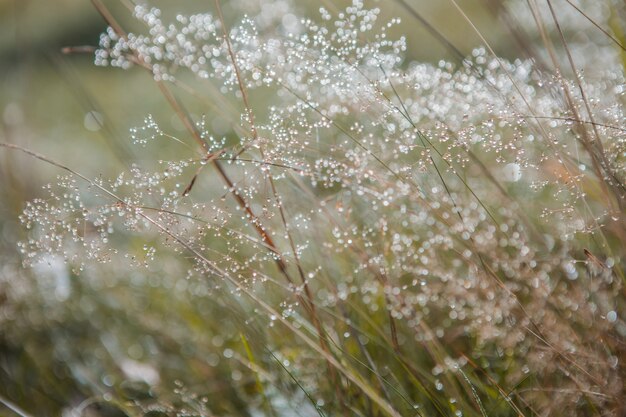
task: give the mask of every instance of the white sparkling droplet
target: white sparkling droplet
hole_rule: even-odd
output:
[[[521,168],[519,164],[515,163],[509,163],[504,167],[503,172],[503,179],[508,182],[516,182],[520,180],[522,175]]]
[[[606,318],[608,322],[612,323],[616,321],[617,319],[617,315],[616,311],[609,311],[607,314]]]

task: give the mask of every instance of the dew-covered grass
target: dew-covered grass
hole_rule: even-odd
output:
[[[66,48],[68,54],[88,53],[101,70],[146,79],[146,110],[120,146],[104,112],[93,109],[83,115],[84,129],[102,134],[105,141],[77,148],[97,162],[53,157],[9,134],[18,110],[6,107],[1,155],[48,167],[51,178],[40,178],[41,191],[29,199],[18,193],[20,178],[9,178],[4,195],[20,208],[19,225],[3,226],[0,303],[0,408],[2,415],[127,416],[474,416],[623,415],[625,342],[624,273],[626,230],[625,7],[620,1],[534,1],[486,2],[515,42],[500,55],[462,2],[451,0],[447,10],[466,25],[467,36],[478,39],[474,49],[463,53],[448,36],[444,25],[434,25],[407,1],[390,2],[402,17],[384,18],[386,3],[355,0],[345,8],[323,1],[313,10],[288,1],[239,1],[229,4],[225,18],[219,0],[199,14],[171,13],[142,3],[114,10],[97,0],[92,3],[108,24],[95,47]],[[434,63],[411,60],[407,21],[424,29],[447,50],[447,56]],[[115,175],[94,174],[94,165],[119,165]],[[111,150],[111,162],[97,158],[104,146]]]

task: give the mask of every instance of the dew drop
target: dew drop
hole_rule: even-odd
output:
[[[613,310],[608,312],[606,318],[608,322],[613,323],[617,320],[617,315],[616,311]]]
[[[85,114],[83,123],[85,128],[86,129],[93,132],[96,132],[102,129],[104,121],[104,118],[102,114],[96,111],[90,111]]]
[[[503,175],[503,179],[508,182],[516,182],[520,180],[522,176],[521,168],[519,164],[515,163],[508,163],[504,168],[502,173]]]

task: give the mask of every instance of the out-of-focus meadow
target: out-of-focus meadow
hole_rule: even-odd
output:
[[[113,259],[103,269],[89,264],[78,274],[56,254],[26,269],[17,242],[28,242],[30,233],[19,220],[27,202],[37,198],[52,200],[42,187],[68,172],[15,150],[0,147],[0,416],[31,416],[216,415],[222,416],[361,415],[532,415],[535,410],[550,410],[549,390],[572,390],[572,384],[560,386],[547,376],[537,376],[522,363],[504,365],[507,354],[512,364],[521,357],[495,348],[483,357],[473,351],[474,334],[452,346],[451,352],[467,352],[474,373],[456,379],[444,376],[445,348],[438,345],[427,359],[415,352],[426,342],[412,342],[410,325],[399,325],[400,342],[383,343],[398,336],[387,331],[387,317],[365,309],[354,316],[334,304],[325,304],[324,297],[351,287],[313,282],[329,341],[310,349],[295,342],[292,349],[280,343],[281,331],[267,328],[255,306],[239,300],[228,285],[207,284],[193,266],[174,260],[193,257],[173,247],[164,234],[112,235],[110,239],[131,257],[149,258],[154,245],[157,259],[133,269]],[[108,25],[91,2],[80,0],[0,0],[0,142],[15,144],[38,153],[95,180],[116,177],[135,163],[182,159],[186,152],[173,140],[148,149],[132,144],[130,129],[143,125],[148,114],[159,121],[159,128],[187,142],[191,136],[149,72],[136,66],[127,71],[94,65],[94,51]],[[389,38],[407,37],[406,62],[416,61],[436,65],[443,60],[459,64],[458,52],[467,57],[484,42],[470,25],[475,25],[498,56],[513,62],[531,57],[550,62],[540,33],[531,26],[524,34],[511,24],[519,18],[497,0],[458,0],[465,17],[448,1],[407,0],[408,8],[399,1],[364,2],[380,9],[379,22],[401,17],[403,22],[389,29]],[[206,123],[206,130],[232,144],[238,141],[242,100],[233,94],[218,95],[219,82],[195,83],[193,75],[181,73],[180,78],[193,88],[177,88],[174,93],[194,121]],[[613,253],[600,255],[600,270],[620,266],[623,217],[613,213],[613,231],[604,238],[594,235],[572,249],[582,269],[600,246]],[[225,22],[234,25],[246,13],[254,17],[270,6],[280,10],[281,1],[222,1]],[[217,11],[212,1],[160,1],[150,1],[167,16]],[[581,29],[565,27],[565,36],[587,46],[576,53],[596,53],[593,37],[602,39],[601,48],[616,47],[589,23]],[[350,3],[312,0],[285,2],[285,14],[319,18],[319,7],[342,9]],[[607,290],[596,304],[614,306],[597,316],[623,327],[621,333],[606,333],[608,338],[626,334],[617,302],[623,302],[623,290]],[[102,2],[127,31],[140,28],[125,0]],[[327,378],[343,378],[328,371],[333,359],[349,370],[364,368],[372,372],[347,373],[339,389],[317,383],[314,375],[329,372]],[[576,396],[584,412],[619,413],[590,394]],[[319,185],[312,191],[344,216],[336,185],[324,192]],[[607,341],[608,361],[626,359],[623,339]],[[518,181],[520,166],[504,157],[508,171],[492,171]],[[264,112],[269,100],[261,93],[251,94],[250,107]],[[543,398],[506,395],[520,387],[532,393],[535,388],[545,390]],[[327,268],[339,275],[353,267],[343,260]],[[592,198],[605,192],[603,186],[583,183]],[[336,346],[333,334],[354,338],[360,342]],[[311,335],[316,335],[317,318],[299,324]],[[503,194],[527,196],[519,185],[509,184]],[[586,62],[592,78],[600,76],[602,63]],[[566,258],[571,253],[558,243],[551,246],[558,257]],[[621,20],[607,28],[619,42]],[[231,256],[230,243],[218,243],[215,250]],[[266,301],[288,311],[291,307],[277,298]],[[211,183],[198,180],[200,191],[217,188]],[[584,393],[595,388],[586,379],[578,388]],[[624,105],[623,90],[615,94],[617,108]],[[398,274],[398,282],[410,282],[411,272]],[[268,269],[261,272],[279,280],[280,271]],[[532,320],[524,324],[529,332],[540,332]],[[601,199],[590,201],[590,213],[602,205]],[[302,301],[294,314],[307,316]],[[515,387],[506,375],[521,375]],[[557,44],[560,36],[555,32],[545,35]],[[625,392],[613,386],[607,397]],[[450,319],[445,313],[440,320],[447,329]],[[548,233],[539,226],[528,235]],[[368,337],[379,345],[366,349]],[[382,81],[380,88],[399,94]],[[619,8],[619,2],[606,2],[607,7]],[[582,246],[593,249],[585,259]],[[626,383],[619,378],[609,381],[612,385]],[[296,332],[283,330],[289,340]],[[254,203],[259,212],[265,209],[262,203]],[[533,296],[520,290],[520,299]],[[557,48],[562,63],[567,55]],[[376,387],[376,395],[362,387]],[[316,371],[306,368],[316,360]],[[561,258],[547,264],[560,266]],[[550,189],[542,197],[552,200]],[[564,65],[565,77],[573,73]],[[613,12],[624,17],[623,8]],[[168,249],[159,249],[163,239]]]

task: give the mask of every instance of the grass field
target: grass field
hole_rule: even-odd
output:
[[[80,2],[66,0],[55,5],[36,1],[0,3],[2,74],[0,150],[0,416],[41,416],[616,416],[624,416],[626,341],[624,270],[626,239],[626,82],[626,6],[620,0],[404,1],[311,2],[248,0],[143,4],[128,0]]]

